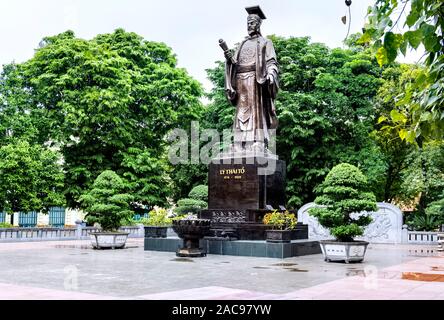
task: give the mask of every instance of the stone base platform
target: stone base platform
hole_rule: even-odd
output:
[[[200,247],[204,249],[207,254],[229,255],[238,256],[264,257],[275,258],[284,258],[314,254],[321,254],[321,249],[318,241],[306,240],[293,240],[289,243],[269,243],[265,241],[239,240],[232,241],[230,240],[211,239],[205,239],[200,241]],[[179,238],[144,238],[144,250],[149,251],[153,251],[176,252],[178,248],[182,246],[183,240]]]

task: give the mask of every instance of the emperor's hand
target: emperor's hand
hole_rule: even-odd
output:
[[[228,50],[224,52],[224,54],[225,58],[229,61],[232,61],[233,56],[233,52],[230,50]]]

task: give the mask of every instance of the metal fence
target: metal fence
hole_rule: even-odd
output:
[[[49,213],[49,225],[55,227],[63,227],[65,224],[65,208],[61,207],[51,207]]]
[[[38,213],[35,211],[34,211],[26,213],[22,212],[19,213],[19,227],[26,227],[24,228],[31,227],[35,227],[37,224]]]
[[[143,218],[148,218],[149,216],[149,214],[147,213],[142,214],[144,215],[139,214],[135,214],[133,217],[133,220],[138,221]]]

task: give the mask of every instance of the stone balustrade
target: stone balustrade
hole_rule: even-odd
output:
[[[92,232],[98,232],[102,229],[94,227],[85,227],[78,223],[76,227],[55,228],[47,227],[41,228],[43,227],[22,228],[18,227],[10,228],[0,228],[0,242],[36,241],[59,240],[77,240],[81,239],[84,240],[90,238],[89,234]],[[143,225],[139,225],[137,226],[123,226],[118,230],[120,231],[129,233],[129,237],[134,238],[144,238],[144,232]]]
[[[411,231],[407,230],[407,226],[404,225],[403,230],[403,243],[420,244],[438,244],[438,236],[439,232],[437,231],[428,232],[422,231]]]

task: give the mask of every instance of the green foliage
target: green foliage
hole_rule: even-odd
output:
[[[427,208],[425,210],[426,214],[431,215],[433,215],[439,217],[443,224],[444,222],[444,191],[440,196],[438,200],[431,202]]]
[[[375,101],[375,107],[378,120],[374,130],[371,135],[377,145],[380,152],[379,157],[383,164],[382,174],[378,178],[380,183],[374,184],[379,188],[373,188],[378,200],[389,202],[396,200],[408,201],[412,199],[412,194],[405,194],[405,190],[402,186],[404,179],[403,175],[408,167],[408,160],[409,155],[415,152],[415,147],[400,137],[397,130],[390,126],[387,126],[385,122],[393,116],[398,117],[403,115],[393,113],[396,98],[403,90],[405,84],[413,81],[421,69],[416,66],[392,64],[382,72],[382,76],[383,82],[378,91]]]
[[[83,194],[79,199],[83,209],[87,212],[86,216],[88,223],[99,223],[104,231],[116,231],[121,226],[123,221],[127,220],[135,213],[130,208],[130,202],[135,199],[132,195],[125,193],[126,187],[123,179],[118,176],[113,170],[104,170],[95,180],[91,189]]]
[[[417,231],[434,231],[438,229],[444,221],[444,220],[441,216],[437,216],[432,214],[423,214],[417,213],[410,216],[409,216],[406,222],[410,229]]]
[[[279,212],[276,210],[273,211],[265,214],[263,219],[263,223],[266,225],[272,226],[272,229],[285,230],[293,230],[296,228],[297,220],[294,214],[287,211],[283,212]]]
[[[39,211],[48,212],[51,206],[60,206],[64,205],[64,200],[61,193],[63,186],[63,174],[60,162],[60,157],[58,153],[46,148],[41,147],[37,145],[32,145],[25,141],[10,141],[10,143],[0,147],[0,208],[4,211],[10,213],[17,212]]]
[[[375,196],[370,192],[368,192],[368,184],[367,179],[363,173],[356,167],[347,163],[343,163],[336,166],[329,172],[324,181],[318,188],[318,198],[317,196],[314,203],[320,206],[309,209],[309,213],[317,218],[320,224],[330,230],[331,234],[340,241],[353,241],[353,237],[362,235],[364,231],[364,227],[371,223],[371,217],[364,212],[376,211],[377,209]]]
[[[434,201],[439,200],[444,186],[444,144],[429,144],[421,149],[416,149],[407,156],[406,161],[406,167],[402,172],[402,180],[400,198],[408,200],[419,198],[416,208],[420,215],[424,214],[429,205]]]
[[[191,190],[188,194],[188,198],[184,198],[177,201],[177,206],[174,211],[179,215],[192,214],[197,214],[200,210],[208,207],[208,186],[204,185],[198,185]]]
[[[198,185],[191,190],[188,195],[191,199],[199,200],[201,201],[208,202],[208,186],[204,185]]]
[[[425,62],[426,68],[414,81],[405,85],[402,91],[396,98],[396,106],[393,110],[391,118],[387,119],[387,125],[395,129],[402,140],[412,143],[421,145],[423,141],[436,140],[443,140],[444,124],[444,57],[443,34],[444,18],[442,1],[426,0],[405,1],[401,2],[390,0],[376,0],[373,7],[369,7],[368,14],[368,20],[365,26],[365,32],[359,41],[366,44],[370,43],[380,65],[392,63],[401,52],[405,56],[409,47],[416,49],[422,44],[425,49],[426,58]],[[402,17],[406,13],[406,19],[404,25],[409,31],[398,33],[393,32]],[[392,20],[395,15],[396,21]]]
[[[198,213],[201,209],[205,209],[208,205],[207,202],[200,200],[193,199],[187,198],[183,198],[185,199],[180,199],[177,203],[177,207],[174,211],[179,215],[189,214],[188,213],[194,214]]]
[[[140,221],[143,225],[148,226],[156,226],[160,227],[171,226],[172,222],[172,219],[168,218],[168,213],[166,209],[162,208],[154,210],[153,210],[149,212],[149,214],[148,218],[142,218]]]
[[[64,159],[64,168],[66,177],[64,193],[69,207],[78,207],[78,198],[92,183],[102,170],[110,169],[119,174],[141,207],[167,204],[167,197],[171,192],[171,181],[167,176],[171,169],[164,155],[167,144],[164,136],[172,129],[199,118],[202,108],[199,98],[203,93],[200,84],[189,76],[184,69],[177,68],[177,61],[171,49],[162,43],[147,41],[137,34],[118,29],[114,33],[98,35],[92,40],[79,39],[70,31],[44,39],[33,58],[21,64],[6,66],[0,78],[0,121],[1,136],[8,129],[16,137],[22,137],[39,144],[48,142],[59,147]],[[10,115],[14,118],[2,123]]]
[[[9,223],[3,222],[1,223],[0,224],[0,228],[13,228],[13,225]]]
[[[174,201],[187,197],[191,186],[197,186],[202,184],[207,183],[208,166],[201,164],[176,164],[170,172],[170,176],[174,187],[170,195]]]

